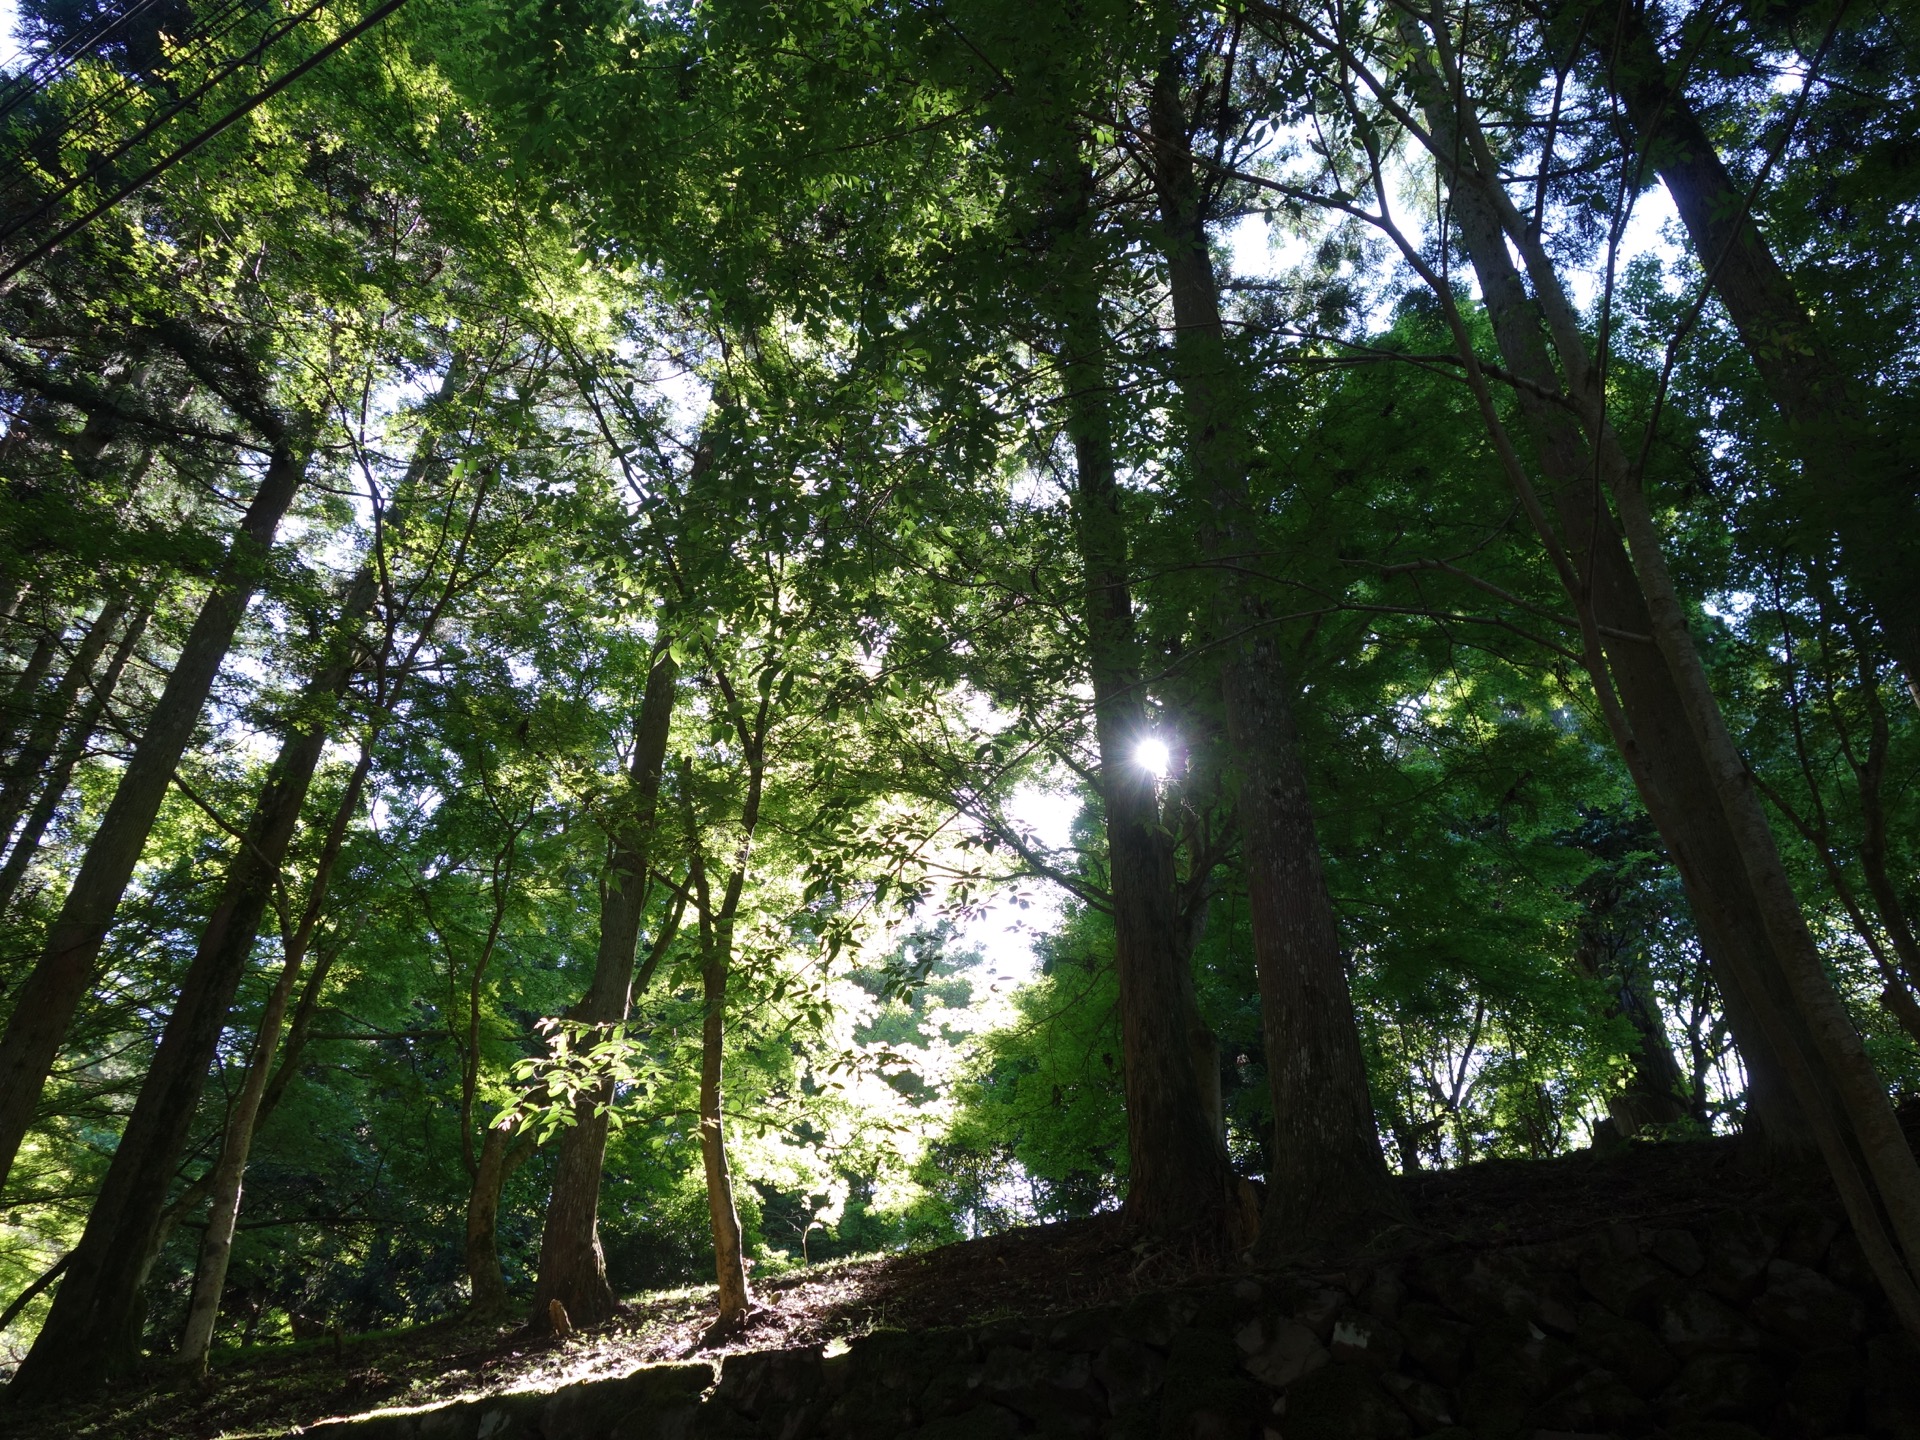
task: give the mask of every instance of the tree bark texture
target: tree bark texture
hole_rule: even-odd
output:
[[[1622,1137],[1631,1138],[1649,1126],[1671,1124],[1688,1118],[1686,1079],[1672,1051],[1657,998],[1635,973],[1628,955],[1609,955],[1605,940],[1588,936],[1576,947],[1574,961],[1584,973],[1609,990],[1609,1015],[1625,1018],[1634,1030],[1636,1042],[1627,1059],[1627,1085],[1607,1097],[1609,1115]]]
[[[602,892],[599,946],[588,990],[570,1018],[600,1027],[623,1023],[629,1010],[640,929],[645,907],[648,864],[678,676],[677,663],[663,651],[649,673],[636,730],[625,811],[612,831],[612,856]],[[597,1228],[597,1208],[608,1130],[607,1107],[613,1098],[610,1081],[579,1102],[572,1123],[561,1135],[553,1185],[544,1225],[530,1326],[537,1330],[548,1326],[551,1301],[559,1300],[574,1326],[596,1325],[612,1317],[617,1306],[607,1276]]]
[[[1859,381],[1842,362],[1777,259],[1752,214],[1747,187],[1735,182],[1689,101],[1682,79],[1668,72],[1642,0],[1605,7],[1589,34],[1640,144],[1665,184],[1701,264],[1745,347],[1805,469],[1797,500],[1812,531],[1804,542],[1822,549],[1830,535],[1838,540],[1842,570],[1867,602],[1888,652],[1902,670],[1915,703],[1920,703],[1920,477],[1872,414]]]
[[[1321,1241],[1350,1239],[1390,1222],[1403,1211],[1381,1151],[1358,1030],[1324,873],[1285,671],[1262,598],[1232,568],[1254,545],[1248,523],[1252,449],[1235,361],[1228,351],[1185,121],[1173,77],[1165,73],[1156,86],[1151,115],[1153,154],[1175,326],[1175,373],[1186,410],[1187,454],[1200,501],[1212,514],[1204,540],[1210,558],[1222,565],[1216,621],[1223,641],[1222,688],[1227,735],[1239,773],[1237,809],[1248,890],[1250,921],[1277,1132],[1275,1173],[1270,1174],[1260,1246],[1269,1255]]]
[[[1451,202],[1507,367],[1524,383],[1515,392],[1535,441],[1566,539],[1559,552],[1581,568],[1572,598],[1607,628],[1604,670],[1595,683],[1616,685],[1627,732],[1616,736],[1686,885],[1727,1001],[1729,1022],[1750,1069],[1771,1069],[1768,1124],[1810,1136],[1826,1162],[1869,1260],[1907,1328],[1920,1331],[1920,1296],[1911,1273],[1920,1256],[1920,1175],[1887,1098],[1813,944],[1746,769],[1706,680],[1642,493],[1604,419],[1586,346],[1537,238],[1503,219],[1498,181],[1470,158],[1485,150],[1470,130],[1473,121],[1421,58],[1422,102],[1441,164],[1451,180]],[[1506,245],[1518,245],[1538,292],[1528,295]],[[1426,56],[1428,37],[1402,21],[1409,43]],[[1546,349],[1544,327],[1568,373],[1565,386]],[[1617,529],[1605,503],[1609,496],[1620,515]]]
[[[305,474],[305,450],[276,444],[258,490],[242,520],[82,862],[30,976],[20,990],[0,1046],[0,1185],[31,1123],[43,1087],[73,1017],[92,980],[96,960],[215,678],[245,611],[263,577],[273,537]]]
[[[9,851],[4,867],[0,867],[0,915],[10,906],[71,782],[72,774],[94,736],[150,618],[151,610],[141,609],[126,626],[105,671],[94,684],[41,783],[39,796]]]

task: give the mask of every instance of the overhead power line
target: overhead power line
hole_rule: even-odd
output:
[[[268,84],[242,98],[226,112],[105,195],[0,269],[0,286],[193,153],[397,10],[405,0],[386,0]],[[175,117],[193,106],[221,81],[262,56],[324,8],[330,0],[317,0],[298,16],[275,26],[241,57],[221,64],[216,75],[199,85],[185,100],[174,104],[46,200],[29,215],[0,232],[0,239],[9,238],[46,214],[89,181],[101,177],[112,164]]]
[[[128,10],[108,17],[93,31],[69,37],[64,43],[37,58],[21,72],[0,82],[0,120],[68,73],[79,59],[102,50],[115,36],[115,32],[128,25],[141,14],[159,4],[162,0],[137,0]]]
[[[84,170],[42,198],[38,205],[19,218],[0,227],[0,243],[5,242],[55,211],[67,197],[106,175],[115,164],[177,116],[196,107],[199,101],[238,70],[262,59],[270,49],[323,9],[331,0],[315,0],[306,9],[275,23],[247,50],[222,62],[196,87],[164,107],[130,135],[92,161]]]
[[[85,124],[108,120],[154,89],[169,86],[176,75],[197,69],[203,52],[209,52],[251,12],[265,8],[270,0],[223,0],[217,4],[199,9],[179,32],[163,32],[168,44],[162,64],[149,72],[114,71],[114,82],[63,116],[63,133],[70,134]],[[138,18],[164,0],[139,0],[128,10],[111,18],[88,34],[73,37],[20,73],[0,84],[0,119],[5,119],[71,76],[85,59],[103,59],[112,42]],[[15,130],[23,142],[44,144],[59,138],[43,128]]]

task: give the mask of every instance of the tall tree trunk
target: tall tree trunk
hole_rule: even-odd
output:
[[[13,1379],[12,1390],[28,1395],[90,1389],[125,1373],[137,1361],[139,1301],[149,1245],[195,1114],[206,1075],[296,830],[298,819],[354,665],[357,623],[371,608],[376,580],[369,564],[353,579],[330,655],[295,704],[293,725],[259,795],[162,1037],[49,1317]]]
[[[1285,671],[1264,601],[1235,569],[1256,546],[1250,527],[1249,478],[1254,455],[1236,362],[1228,350],[1177,82],[1169,69],[1157,82],[1151,106],[1152,153],[1175,324],[1174,367],[1184,405],[1189,464],[1210,519],[1203,541],[1220,574],[1216,623],[1222,635],[1222,689],[1228,739],[1239,771],[1237,808],[1248,887],[1250,922],[1277,1132],[1277,1171],[1270,1175],[1260,1246],[1269,1255],[1321,1241],[1350,1239],[1390,1222],[1404,1211],[1381,1151],[1362,1050],[1322,864]]]
[[[97,1292],[71,1339],[93,1342],[112,1378],[114,1336],[138,1326],[140,1299],[163,1221],[166,1178],[177,1168],[204,1080],[290,848],[298,819],[344,695],[363,652],[362,628],[374,612],[381,582],[381,556],[369,555],[347,586],[324,658],[295,703],[287,734],[228,873],[222,898],[211,917],[76,1253],[76,1274],[86,1273]],[[371,764],[371,748],[383,717],[377,715],[325,838],[301,921],[286,941],[286,956],[261,1029],[269,1040],[230,1120],[210,1186],[214,1203],[203,1245],[216,1253],[201,1267],[216,1315],[246,1164],[281,1015],[321,914],[330,878]],[[422,442],[399,487],[386,523],[394,524],[437,454],[431,435]],[[473,519],[456,547],[447,586],[419,627],[412,653],[426,643],[458,575]],[[456,355],[432,404],[442,404],[466,383],[466,368]],[[41,1339],[54,1329],[63,1302],[57,1300]],[[138,1346],[134,1334],[122,1359],[130,1364]],[[204,1346],[188,1362],[204,1368]],[[390,635],[377,652],[384,667]],[[203,1310],[197,1323],[212,1324]]]
[[[125,628],[104,673],[93,686],[42,783],[40,795],[0,869],[0,914],[6,913],[70,784],[73,772],[97,730],[152,613],[143,607]]]
[[[45,705],[6,772],[4,783],[0,783],[0,846],[4,845],[27,806],[36,785],[41,781],[82,691],[128,608],[125,599],[109,599],[86,630],[49,702]]]
[[[602,887],[599,948],[589,989],[570,1018],[604,1028],[624,1022],[629,1009],[639,934],[646,902],[648,862],[678,675],[672,655],[662,652],[650,671],[637,723],[624,812],[613,828],[611,861]],[[571,1125],[563,1132],[543,1232],[530,1328],[543,1331],[550,1323],[552,1302],[559,1301],[574,1326],[598,1324],[614,1315],[617,1303],[608,1282],[597,1229],[597,1207],[608,1132],[607,1107],[613,1099],[610,1081],[579,1099]]]
[[[305,447],[276,443],[259,488],[243,518],[97,830],[30,977],[21,988],[0,1045],[0,1185],[4,1180],[34,1115],[43,1086],[74,1015],[91,982],[98,955],[218,671],[246,609],[262,579],[275,533],[305,474]]]
[[[331,819],[299,923],[287,940],[281,971],[262,1011],[241,1089],[229,1112],[220,1152],[210,1173],[211,1202],[179,1355],[180,1362],[196,1376],[203,1375],[225,1285],[242,1195],[242,1183],[289,1001],[323,911],[331,877],[352,819],[358,810],[372,761],[371,739],[362,745],[360,757]]]
[[[1842,569],[1867,602],[1885,645],[1904,673],[1911,696],[1920,704],[1920,476],[1901,458],[1899,440],[1874,419],[1859,380],[1840,360],[1753,218],[1747,187],[1734,181],[1688,99],[1683,80],[1670,75],[1655,39],[1644,0],[1605,6],[1588,33],[1641,146],[1664,182],[1715,293],[1732,321],[1805,469],[1796,499],[1813,531],[1803,542],[1822,549],[1829,534],[1839,541]]]
[[[1719,933],[1722,984],[1737,1042],[1750,1063],[1769,1050],[1796,1103],[1797,1116],[1825,1159],[1864,1250],[1903,1324],[1920,1334],[1920,1295],[1912,1272],[1920,1263],[1920,1170],[1812,941],[1745,767],[1706,680],[1646,502],[1606,423],[1595,372],[1571,309],[1537,237],[1511,214],[1460,86],[1434,73],[1432,53],[1450,70],[1443,37],[1402,20],[1437,158],[1450,179],[1452,204],[1507,367],[1522,381],[1517,398],[1535,433],[1568,543],[1561,547],[1537,510],[1535,523],[1562,566],[1572,599],[1604,626],[1645,625],[1607,638],[1605,658],[1592,656],[1597,686],[1617,682],[1620,705],[1608,715],[1644,797],[1698,908],[1703,930]],[[1512,240],[1536,286],[1528,296],[1508,248]],[[1545,351],[1544,328],[1568,374],[1565,386]],[[1596,487],[1603,484],[1620,516],[1616,531]],[[1553,396],[1565,396],[1586,431],[1581,433]],[[1479,374],[1462,330],[1463,360]],[[1516,469],[1514,480],[1528,503],[1528,481]]]
[[[1129,1169],[1125,1214],[1129,1224],[1162,1237],[1195,1235],[1244,1244],[1253,1237],[1232,1233],[1238,1213],[1231,1167],[1195,1061],[1212,1043],[1197,1005],[1187,949],[1181,942],[1173,845],[1158,811],[1155,776],[1138,760],[1138,747],[1151,733],[1139,671],[1129,570],[1129,544],[1115,472],[1107,341],[1091,274],[1066,275],[1060,344],[1068,431],[1075,453],[1075,525],[1084,585],[1084,612],[1108,850],[1120,1005]],[[1087,175],[1075,174],[1076,196],[1059,247],[1063,252],[1087,247]]]

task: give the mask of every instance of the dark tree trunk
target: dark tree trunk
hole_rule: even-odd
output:
[[[1124,1214],[1129,1224],[1162,1237],[1200,1235],[1212,1242],[1249,1242],[1251,1235],[1234,1235],[1235,1181],[1195,1057],[1213,1048],[1197,1003],[1178,912],[1174,847],[1159,815],[1155,777],[1136,757],[1139,745],[1150,733],[1137,656],[1126,525],[1116,482],[1106,338],[1094,290],[1078,275],[1068,277],[1062,347],[1067,423],[1076,461],[1075,522],[1083,576],[1089,676],[1093,690],[1114,921],[1130,1168]]]
[[[623,1023],[629,1010],[639,934],[645,907],[647,870],[678,673],[672,656],[662,653],[651,669],[637,724],[626,811],[614,828],[611,860],[602,891],[599,947],[588,991],[570,1018],[600,1027]],[[559,1301],[574,1326],[594,1325],[612,1317],[617,1306],[607,1279],[597,1228],[597,1208],[608,1130],[605,1108],[613,1099],[610,1082],[579,1102],[571,1125],[562,1133],[543,1233],[530,1327],[541,1331],[549,1325],[552,1301]]]
[[[1753,219],[1746,187],[1733,179],[1689,102],[1684,86],[1670,76],[1651,29],[1644,0],[1629,0],[1600,11],[1589,35],[1637,138],[1665,183],[1710,282],[1746,348],[1805,468],[1797,499],[1812,530],[1802,541],[1818,552],[1830,534],[1839,541],[1842,569],[1865,598],[1889,653],[1903,670],[1912,697],[1920,704],[1920,476],[1901,458],[1899,440],[1873,419],[1858,381],[1841,362]]]
[[[306,454],[286,444],[276,444],[257,493],[239,527],[98,828],[33,971],[19,993],[0,1046],[0,1184],[3,1180],[31,1123],[43,1087],[73,1017],[92,980],[96,960],[215,678],[243,615],[264,574],[273,537],[305,474]],[[13,1387],[32,1389],[17,1375]],[[88,1288],[63,1284],[62,1291]]]
[[[1327,891],[1286,675],[1263,600],[1233,568],[1254,545],[1248,522],[1252,451],[1235,361],[1226,343],[1184,116],[1172,76],[1161,77],[1152,104],[1153,156],[1175,325],[1175,370],[1186,411],[1187,452],[1201,502],[1211,514],[1204,542],[1210,558],[1221,565],[1216,623],[1222,634],[1222,689],[1228,738],[1238,770],[1238,812],[1249,897],[1250,921],[1277,1130],[1277,1168],[1270,1174],[1260,1247],[1269,1255],[1322,1241],[1351,1239],[1389,1223],[1403,1211],[1382,1153],[1332,905]]]
[[[370,565],[357,574],[344,604],[333,653],[296,701],[295,728],[285,738],[228,870],[225,886],[182,983],[177,1001],[52,1310],[9,1388],[27,1395],[89,1390],[125,1374],[137,1362],[139,1305],[149,1248],[235,993],[243,977],[331,727],[333,712],[352,672],[357,623],[373,605],[375,579]]]
[[[1652,640],[1652,615],[1617,528],[1596,488],[1600,483],[1593,452],[1573,415],[1543,397],[1559,392],[1562,383],[1545,341],[1541,316],[1505,246],[1499,216],[1470,172],[1455,181],[1450,202],[1482,291],[1502,362],[1523,382],[1514,392],[1538,458],[1561,534],[1559,543],[1574,572],[1575,602],[1590,607],[1600,643],[1598,686],[1611,682],[1627,729],[1615,736],[1686,891],[1701,940],[1748,1074],[1748,1121],[1777,1164],[1803,1164],[1815,1152],[1812,1131],[1789,1083],[1785,1061],[1760,1023],[1749,989],[1765,971],[1772,953],[1731,828],[1727,822],[1673,675]],[[1450,111],[1429,101],[1426,115],[1440,138],[1456,132]]]
[[[89,625],[58,685],[6,770],[5,782],[0,784],[0,846],[4,845],[38,785],[44,779],[64,729],[73,717],[73,711],[104,650],[127,612],[125,600],[109,600]]]
[[[40,795],[0,869],[0,914],[6,913],[70,784],[73,772],[97,730],[150,617],[150,611],[143,609],[128,623],[104,673],[94,685],[41,785]]]

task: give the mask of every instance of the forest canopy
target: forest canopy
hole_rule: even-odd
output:
[[[1920,266],[1920,22],[1911,10],[1813,0],[1127,3],[369,0],[22,0],[0,106],[0,1357],[24,1398],[96,1390],[154,1357],[203,1373],[216,1347],[467,1314],[540,1332],[602,1322],[635,1290],[717,1279],[715,1333],[745,1323],[757,1274],[1109,1211],[1150,1241],[1274,1258],[1378,1234],[1407,1218],[1396,1175],[1731,1135],[1766,1164],[1823,1169],[1901,1323],[1920,1334],[1920,1174],[1895,1113],[1920,1087]]]

